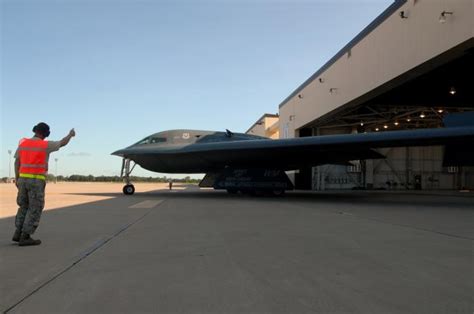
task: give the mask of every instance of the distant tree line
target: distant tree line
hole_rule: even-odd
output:
[[[56,176],[52,174],[47,174],[47,181],[52,182],[116,182],[123,182],[122,178],[118,176],[104,176],[82,175],[75,174],[68,176],[64,176],[60,175],[56,177]],[[133,182],[154,182],[152,183],[161,182],[169,182],[169,180],[180,183],[199,183],[201,179],[193,179],[188,176],[179,179],[175,178],[161,177],[149,177],[131,176],[130,179]],[[9,182],[7,177],[3,177],[5,178],[1,178],[1,182]]]

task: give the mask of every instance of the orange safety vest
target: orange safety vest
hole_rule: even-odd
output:
[[[36,140],[24,138],[20,141],[18,150],[20,161],[20,168],[19,170],[20,174],[28,174],[45,175],[47,172],[47,152],[48,142],[43,140]]]

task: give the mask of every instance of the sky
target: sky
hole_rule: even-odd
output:
[[[74,127],[77,135],[68,145],[50,157],[50,173],[56,174],[55,157],[58,175],[120,175],[121,159],[109,153],[130,145],[153,133],[170,129],[193,129],[244,132],[264,113],[278,113],[278,105],[391,4],[394,0],[206,0],[181,0],[171,1],[149,0],[0,0],[0,98],[1,134],[0,177],[9,176],[10,150],[14,152],[20,138],[32,136],[31,128],[39,122],[47,122],[51,128],[50,140],[60,140]],[[145,176],[163,176],[138,168],[133,174]]]

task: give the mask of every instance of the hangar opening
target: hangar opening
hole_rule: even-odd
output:
[[[316,119],[298,130],[299,136],[391,131],[396,130],[443,127],[443,119],[446,114],[474,110],[474,90],[472,89],[474,61],[473,40],[443,54],[387,83],[370,93]],[[352,188],[404,189],[458,189],[474,187],[474,169],[470,167],[442,167],[444,147],[415,147],[395,148],[380,150],[388,159],[382,160],[354,161],[352,165],[344,166],[331,165],[305,169],[301,169],[295,176],[295,185],[301,189]]]

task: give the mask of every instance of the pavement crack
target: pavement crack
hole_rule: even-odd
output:
[[[135,220],[129,223],[124,225],[111,235],[104,239],[99,241],[79,255],[77,259],[76,259],[68,266],[34,289],[18,301],[3,311],[4,314],[8,313],[26,300],[64,274],[70,270],[102,247],[109,242],[134,225],[139,222],[154,210],[151,209]]]

